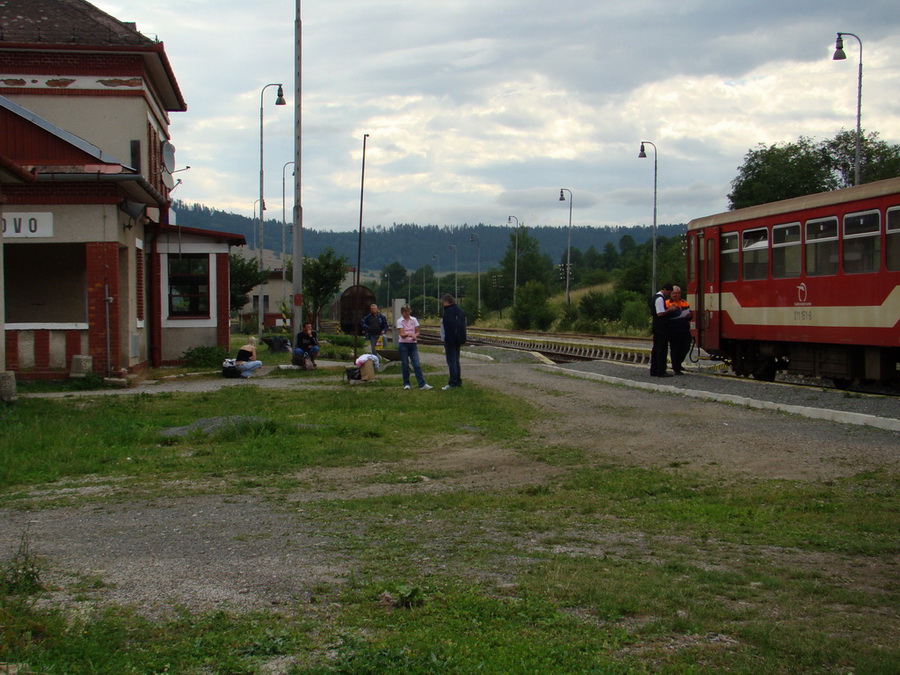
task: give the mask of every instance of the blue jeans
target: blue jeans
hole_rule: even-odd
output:
[[[410,386],[410,375],[409,362],[411,362],[419,388],[423,387],[426,383],[421,369],[419,355],[416,343],[410,343],[398,342],[398,348],[401,359],[401,371],[404,386]]]
[[[253,372],[263,365],[262,361],[257,360],[253,361],[247,361],[237,364],[236,366],[241,373],[241,378],[249,378]]]
[[[449,376],[448,385],[452,387],[458,387],[462,385],[461,376],[460,357],[461,345],[444,342],[445,354],[449,372]]]
[[[317,346],[311,346],[308,350],[304,350],[298,347],[294,350],[294,354],[302,359],[304,357],[309,356],[310,359],[315,360],[319,352],[320,348]]]

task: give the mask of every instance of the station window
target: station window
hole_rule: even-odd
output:
[[[887,270],[896,271],[900,270],[900,206],[890,208],[886,213],[886,224],[885,257]]]
[[[871,273],[880,270],[881,232],[879,211],[875,210],[869,212],[849,214],[845,215],[843,221],[843,271],[848,274]]]
[[[838,270],[838,222],[836,217],[806,221],[806,275],[813,276],[835,275]]]
[[[738,233],[722,233],[720,240],[720,256],[721,278],[721,282],[736,281],[739,276],[739,248]]]
[[[743,269],[743,279],[748,280],[756,280],[768,278],[768,260],[769,256],[768,245],[768,230],[764,228],[745,230],[742,235]]]
[[[800,276],[802,263],[801,234],[801,223],[790,223],[792,224],[777,225],[772,228],[772,278],[795,278]]]
[[[170,256],[168,260],[169,274],[169,317],[209,317],[210,307],[209,254],[184,254],[180,256]]]

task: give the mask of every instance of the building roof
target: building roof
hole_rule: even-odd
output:
[[[95,52],[140,53],[159,93],[165,110],[184,112],[187,108],[162,43],[139,32],[134,22],[122,22],[84,0],[0,0],[0,49]]]
[[[141,46],[151,45],[156,42],[138,32],[134,23],[122,22],[83,0],[0,0],[0,41],[16,43],[47,43],[51,44]]]

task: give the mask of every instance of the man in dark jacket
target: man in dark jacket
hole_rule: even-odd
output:
[[[445,350],[445,354],[449,372],[449,380],[447,385],[442,388],[445,390],[461,386],[460,353],[461,347],[466,341],[466,316],[462,309],[457,305],[454,297],[450,294],[445,294],[442,298],[444,309],[441,324],[441,335]]]
[[[373,303],[370,306],[370,312],[363,317],[360,323],[361,331],[370,344],[372,354],[376,354],[376,344],[379,338],[386,333],[388,326],[386,318],[383,314],[379,312],[377,304]]]

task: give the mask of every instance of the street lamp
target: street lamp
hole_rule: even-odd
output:
[[[481,285],[480,262],[480,240],[477,233],[470,233],[470,243],[474,242],[476,245],[477,269],[477,318],[481,318]]]
[[[285,293],[286,283],[286,262],[285,258],[286,242],[286,196],[285,171],[288,165],[295,165],[295,161],[288,161],[283,165],[282,174],[282,236],[281,255],[282,277],[282,292]]]
[[[838,32],[837,35],[833,60],[846,60],[846,55],[843,48],[843,41],[842,36],[847,35],[856,38],[859,43],[858,87],[857,108],[856,143],[855,152],[855,174],[854,185],[860,185],[860,179],[861,130],[861,112],[862,78],[863,67],[862,58],[862,41],[858,36],[852,33],[844,32]]]
[[[570,271],[571,259],[571,242],[572,220],[572,209],[573,203],[572,192],[568,189],[561,187],[559,201],[566,201],[563,192],[569,192],[569,213],[568,236],[567,252],[566,273],[566,283],[565,287],[566,299],[566,303],[570,305],[570,279],[571,275]]]
[[[264,191],[264,113],[263,98],[265,90],[270,87],[278,87],[275,104],[281,106],[286,105],[282,83],[269,83],[262,88],[260,94],[260,127],[259,131],[260,147],[259,192],[259,269],[261,273],[264,268],[263,261],[264,235],[264,214],[265,210]],[[264,314],[262,290],[261,289],[258,314],[259,330],[260,338],[264,331]]]
[[[653,203],[652,251],[652,270],[651,293],[655,293],[658,289],[657,284],[657,191],[658,159],[657,148],[654,143],[642,140],[638,157],[643,158],[647,157],[645,150],[645,144],[651,145],[654,150],[654,180]]]
[[[455,274],[454,297],[458,298],[458,255],[457,246],[452,244],[448,246],[448,251],[454,251],[454,270]]]
[[[513,304],[514,306],[516,301],[517,279],[518,248],[517,247],[519,228],[519,222],[517,216],[508,216],[508,225],[514,218],[516,222],[514,253],[514,274],[513,297]]]

